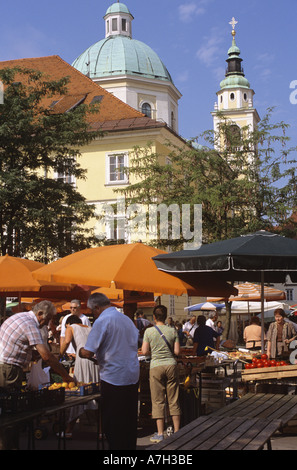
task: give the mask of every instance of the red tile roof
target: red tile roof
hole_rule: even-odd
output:
[[[0,69],[7,68],[19,67],[41,71],[44,75],[44,79],[57,80],[66,77],[70,80],[67,86],[67,95],[59,95],[46,99],[44,104],[50,107],[55,112],[62,113],[67,111],[81,103],[89,104],[95,101],[100,101],[99,113],[88,115],[88,121],[91,125],[91,129],[114,130],[120,130],[140,128],[166,127],[165,123],[155,121],[145,116],[141,113],[120,100],[77,70],[58,56],[54,55],[45,57],[12,60],[0,62]]]

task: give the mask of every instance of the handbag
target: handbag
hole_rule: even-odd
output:
[[[176,358],[176,356],[172,350],[172,349],[167,339],[160,329],[155,325],[154,326],[157,330],[161,336],[163,338],[169,349],[174,358]]]

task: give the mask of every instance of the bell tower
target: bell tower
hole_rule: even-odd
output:
[[[232,126],[237,127],[239,131],[244,127],[248,127],[250,132],[254,131],[257,124],[260,120],[258,113],[253,104],[254,91],[251,89],[249,81],[246,79],[242,65],[242,59],[240,56],[240,50],[236,44],[235,39],[236,34],[235,27],[238,22],[233,18],[229,23],[232,27],[232,44],[228,51],[227,65],[225,77],[220,83],[220,89],[217,93],[217,101],[212,112],[214,128],[214,132],[218,132],[220,123],[223,118],[230,122]]]

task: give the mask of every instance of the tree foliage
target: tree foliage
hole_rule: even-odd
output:
[[[4,103],[0,105],[0,247],[2,255],[27,256],[46,262],[90,245],[95,240],[92,233],[83,226],[94,214],[93,208],[87,204],[85,199],[70,182],[66,182],[64,177],[79,179],[85,177],[85,172],[76,159],[80,156],[80,148],[89,143],[100,134],[88,132],[87,113],[95,112],[98,108],[81,105],[67,113],[55,114],[49,104],[55,97],[67,94],[68,79],[54,80],[49,79],[39,71],[20,68],[0,69],[0,79],[4,85]]]
[[[295,149],[289,147],[289,139],[286,134],[288,125],[282,122],[272,124],[273,109],[269,109],[266,115],[260,122],[253,133],[246,127],[234,133],[234,124],[221,116],[221,123],[218,132],[207,131],[183,146],[173,148],[168,142],[168,158],[170,163],[164,164],[160,155],[152,151],[152,147],[148,144],[146,148],[136,148],[126,171],[134,183],[119,191],[125,196],[127,204],[136,203],[147,204],[159,202],[167,205],[176,204],[181,208],[183,204],[202,204],[202,242],[207,243],[230,238],[262,229],[288,234],[287,220],[296,208],[296,170]],[[172,249],[181,249],[182,237],[178,240],[157,240],[158,246],[167,247],[171,245]],[[293,222],[290,226],[291,234],[297,233]]]

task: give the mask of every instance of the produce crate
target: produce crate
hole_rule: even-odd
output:
[[[208,414],[212,412],[225,406],[227,402],[226,388],[230,386],[231,380],[227,377],[221,377],[213,373],[209,373],[205,372],[207,373],[202,373],[202,388],[201,403],[205,410],[205,414]],[[199,383],[199,379],[197,382]]]
[[[226,406],[227,402],[226,395],[226,391],[224,390],[206,389],[202,389],[201,403],[204,407],[205,411],[205,415],[211,413],[216,410]]]
[[[65,400],[65,389],[61,387],[60,389],[55,390],[51,390],[45,389],[45,392],[43,398],[45,402],[46,400],[46,406],[53,406],[62,404]],[[45,406],[44,403],[43,406]]]
[[[0,405],[1,415],[14,414],[23,412],[29,409],[29,398],[27,392],[19,392],[15,391],[10,393],[0,393]]]
[[[65,391],[65,395],[68,396],[87,396],[91,395],[100,391],[100,383],[92,383],[90,384],[82,385],[75,389],[64,389]]]
[[[15,414],[20,413],[26,411],[32,411],[41,409],[47,406],[51,406],[58,405],[64,402],[65,398],[65,389],[61,388],[54,390],[49,390],[46,388],[35,391],[14,391],[10,393],[0,394],[0,407],[2,415]]]
[[[297,377],[297,365],[286,365],[288,366],[264,367],[263,368],[247,369],[242,371],[242,381],[246,382],[247,381],[259,381],[264,380],[275,379],[279,380],[291,377]]]

